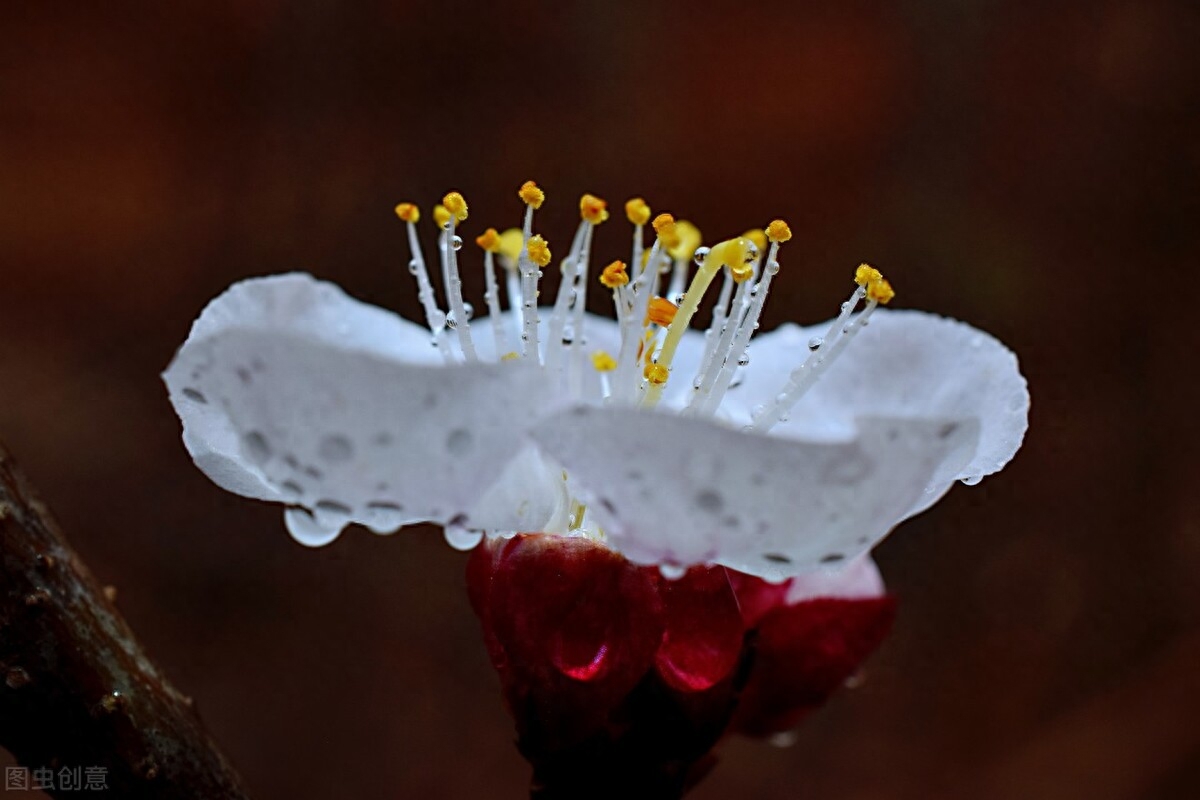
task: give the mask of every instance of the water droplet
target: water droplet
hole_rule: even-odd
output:
[[[458,322],[455,315],[452,310],[446,317],[445,321],[445,325],[448,329],[452,330],[456,330],[458,326]]]
[[[408,261],[408,269],[410,273],[415,275],[419,273],[419,262],[415,259]]]
[[[453,226],[452,225],[450,221],[445,222],[441,225],[442,229],[447,231],[451,230]]]
[[[780,269],[780,264],[776,261],[771,261],[768,266],[768,271],[773,275],[778,273]]]
[[[747,366],[750,362],[749,356],[744,353],[738,358],[738,366],[744,367]]]
[[[757,260],[759,253],[758,247],[751,241],[747,240],[747,247],[744,259],[744,264],[752,264]]]
[[[394,532],[412,520],[405,514],[398,504],[382,501],[368,503],[362,523],[375,533],[383,535],[389,534]]]
[[[474,308],[472,304],[468,302],[464,302],[463,306],[464,310],[465,318],[469,321],[474,315]]]
[[[808,348],[811,350],[816,350],[820,348],[824,343],[823,337],[818,336],[814,336],[809,339],[808,344]]]
[[[292,507],[285,510],[284,517],[285,525],[290,535],[299,543],[311,547],[317,547],[325,545],[337,538],[344,524],[333,523],[327,519],[319,519],[302,508]]]
[[[711,249],[707,247],[699,247],[694,251],[693,260],[696,266],[702,266],[709,253],[711,252]]]
[[[663,578],[673,581],[683,577],[687,571],[686,567],[675,562],[664,562],[659,565],[659,571]]]
[[[451,239],[451,245],[454,250],[457,251],[461,249],[463,245],[463,241],[461,237],[454,235]]]
[[[677,306],[682,305],[685,297],[685,293],[679,293],[674,296],[674,301]]]
[[[482,541],[484,533],[477,531],[472,531],[457,525],[449,524],[444,527],[444,538],[448,545],[459,551],[469,551],[475,548]]]
[[[983,475],[971,475],[960,478],[961,482],[965,485],[972,486],[979,484],[982,479]]]

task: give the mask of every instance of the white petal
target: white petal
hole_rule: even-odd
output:
[[[980,426],[979,446],[972,459],[957,472],[941,469],[930,480],[931,495],[940,496],[956,478],[973,482],[1004,467],[1020,446],[1027,426],[1029,394],[1014,354],[995,338],[962,322],[918,311],[877,309],[869,323],[792,411],[789,420],[775,428],[781,435],[808,439],[845,437],[860,416],[916,417],[946,419],[978,419]],[[743,385],[729,394],[733,419],[745,420],[756,405],[769,402],[781,388],[789,372],[807,357],[809,338],[825,334],[828,324],[805,328],[789,324],[755,338],[751,345],[752,359]]]
[[[959,469],[974,450],[978,436],[977,422],[863,417],[842,441],[798,441],[743,433],[711,421],[623,409],[576,407],[550,417],[531,434],[544,450],[568,470],[573,484],[592,502],[612,544],[637,563],[719,563],[773,581],[848,560],[874,546],[917,502],[937,469]]]
[[[800,575],[794,578],[787,595],[787,603],[793,604],[817,598],[864,599],[880,597],[885,593],[885,587],[878,569],[869,554],[862,554],[840,569],[824,569]]]
[[[305,544],[323,543],[352,521],[386,532],[410,521],[429,520],[490,527],[492,520],[470,516],[475,506],[522,448],[526,429],[558,401],[545,389],[539,368],[519,362],[446,367],[431,346],[428,332],[382,310],[354,301],[334,286],[297,274],[241,282],[209,305],[164,376],[198,466],[223,487],[253,497],[288,502],[313,512],[309,520],[299,510],[289,515],[288,526]]]

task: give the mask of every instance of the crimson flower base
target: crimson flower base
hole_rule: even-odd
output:
[[[848,679],[888,634],[896,605],[890,596],[862,599],[819,598],[788,604],[788,584],[774,585],[722,567],[694,567],[676,580],[665,579],[657,568],[639,567],[603,545],[586,539],[524,533],[510,539],[487,539],[472,552],[467,571],[469,597],[481,623],[489,656],[500,677],[504,699],[516,723],[519,751],[533,765],[533,798],[612,798],[615,794],[651,798],[679,798],[714,765],[713,745],[730,732],[762,737],[789,730]]]

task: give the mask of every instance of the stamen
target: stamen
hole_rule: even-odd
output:
[[[676,315],[678,306],[666,299],[661,297],[655,297],[650,300],[648,311],[644,324],[653,324],[663,327],[669,326]]]
[[[524,239],[520,228],[510,228],[500,234],[500,247],[499,252],[501,264],[505,269],[505,283],[508,308],[514,311],[510,332],[512,349],[521,350],[520,334],[523,324],[523,317],[521,313],[521,279],[518,266],[524,244]]]
[[[722,272],[724,277],[718,298],[713,308],[710,324],[705,333],[705,346],[698,371],[693,386],[694,390],[700,390],[702,383],[702,378],[706,373],[717,346],[718,340],[724,332],[730,311],[730,303],[735,283],[740,287],[741,284],[735,281],[732,271],[727,268]],[[740,315],[740,299],[734,304]]]
[[[679,220],[675,227],[676,243],[668,251],[673,261],[673,270],[668,290],[665,295],[669,299],[675,299],[683,292],[692,257],[702,240],[700,231],[695,225],[686,220]]]
[[[745,427],[747,431],[768,432],[777,423],[786,420],[788,413],[844,350],[862,328],[866,326],[871,315],[877,307],[890,301],[894,295],[892,288],[879,271],[863,263],[857,270],[854,281],[859,284],[847,302],[843,304],[841,312],[817,348],[790,375],[788,381],[772,403],[757,410],[753,415],[751,424]],[[864,295],[868,298],[865,308],[853,321],[846,322]]]
[[[592,227],[585,219],[579,225],[574,236],[569,254],[563,261],[560,268],[561,280],[551,315],[545,359],[546,367],[554,372],[558,371],[562,363],[564,335],[568,311],[576,292],[575,286],[578,276],[577,262]]]
[[[669,369],[661,363],[650,363],[645,366],[642,374],[652,387],[656,387],[660,389],[667,382],[669,375]]]
[[[444,244],[442,250],[447,278],[447,293],[453,318],[448,318],[448,323],[457,331],[459,343],[467,362],[476,362],[478,358],[470,332],[469,316],[464,303],[457,262],[457,251],[461,246],[463,240],[454,234],[456,224],[467,219],[468,214],[467,205],[462,195],[457,192],[449,192],[443,199],[443,204],[449,216]]]
[[[591,356],[594,369],[599,372],[611,372],[617,368],[617,361],[606,351],[602,350],[598,350],[593,352]]]
[[[476,244],[485,251],[485,299],[493,333],[495,352],[498,356],[504,348],[504,329],[499,299],[499,290],[495,274],[494,255],[501,249],[501,239],[495,228],[488,228],[482,235],[476,238]]]
[[[754,246],[748,239],[738,237],[718,244],[709,251],[688,289],[676,315],[667,331],[658,359],[658,366],[668,370],[680,341],[698,307],[700,300],[718,271],[724,266],[742,266],[755,257]],[[644,406],[652,408],[659,402],[666,380],[665,376],[661,382],[651,382],[643,401]]]
[[[604,268],[599,278],[602,285],[610,289],[616,289],[629,283],[626,264],[617,259]]]
[[[410,272],[416,279],[418,291],[418,298],[422,306],[427,324],[432,334],[432,344],[441,354],[446,363],[451,363],[453,359],[443,336],[447,317],[438,306],[422,253],[416,231],[416,223],[420,218],[420,211],[413,203],[401,203],[395,207],[395,214],[406,224],[411,259],[408,266]]]
[[[728,316],[722,322],[720,336],[704,359],[699,373],[693,384],[694,392],[684,413],[692,414],[702,412],[707,406],[707,402],[733,347],[733,343],[749,305],[749,296],[754,287],[752,266],[744,263],[727,269],[728,280],[737,284],[737,290],[733,297]]]
[[[533,181],[527,181],[517,192],[527,207],[522,230],[522,251],[517,262],[521,278],[520,290],[522,313],[522,355],[540,360],[538,323],[537,286],[541,268],[550,262],[549,248],[541,237],[532,237],[532,226],[533,212],[544,202],[545,196]]]
[[[663,237],[674,233],[675,220],[671,214],[661,214],[654,218],[652,225],[657,235],[650,252],[634,281],[629,285],[627,295],[632,300],[629,312],[621,322],[621,346],[618,358],[619,364],[615,392],[622,395],[622,399],[631,401],[635,399],[638,388],[636,377],[638,357],[635,347],[640,345],[641,322],[647,314],[649,300],[654,290],[649,284],[651,276],[657,277],[657,261],[663,246]]]
[[[774,220],[767,226],[766,235],[771,244],[766,259],[766,266],[762,277],[750,292],[750,304],[737,328],[731,347],[724,357],[712,391],[707,397],[701,399],[700,413],[712,414],[718,409],[733,380],[738,367],[745,366],[748,362],[747,348],[755,330],[759,327],[759,322],[772,279],[779,269],[777,258],[780,245],[792,238],[791,230],[784,220]]]

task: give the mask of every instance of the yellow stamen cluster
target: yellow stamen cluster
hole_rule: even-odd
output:
[[[607,220],[609,216],[607,209],[607,203],[602,199],[590,194],[584,194],[580,200],[580,210],[582,219],[593,225],[597,225]]]
[[[450,192],[445,195],[443,199],[442,204],[451,215],[459,222],[465,221],[468,217],[468,209],[467,204],[463,196],[458,192]]]
[[[415,223],[419,221],[420,217],[420,213],[419,209],[415,204],[407,202],[399,203],[395,208],[395,214],[403,221],[409,223]]]
[[[649,300],[646,320],[646,324],[652,323],[664,327],[669,326],[674,319],[679,308],[675,304],[664,298],[660,297],[654,297]]]
[[[529,259],[535,264],[540,267],[545,267],[550,263],[552,256],[547,242],[541,235],[534,235],[529,239],[527,249]]]
[[[854,281],[860,286],[866,286],[873,282],[882,280],[883,276],[879,271],[867,263],[863,263],[856,269]]]
[[[479,247],[488,252],[495,253],[500,252],[502,245],[501,238],[495,228],[488,228],[483,234],[476,238],[475,242]]]
[[[882,305],[888,304],[895,295],[893,288],[886,279],[882,278],[867,285],[867,297],[872,300]]]
[[[785,221],[777,219],[771,222],[766,229],[766,236],[772,242],[780,243],[789,241],[792,237],[792,231]]]
[[[432,214],[435,222],[439,228],[444,228],[451,218],[451,215],[447,208],[442,204],[438,204],[434,206]]]
[[[632,224],[640,226],[645,224],[650,220],[651,210],[642,197],[635,197],[625,203],[625,210],[627,218]]]
[[[545,199],[545,194],[534,181],[530,180],[525,182],[520,188],[518,192],[519,196],[524,203],[536,210],[540,208]]]
[[[895,293],[891,285],[883,276],[881,272],[868,264],[863,263],[856,269],[854,281],[866,289],[866,297],[870,300],[885,306],[894,297]]]
[[[643,373],[644,376],[649,383],[656,386],[661,386],[667,382],[669,375],[669,371],[667,367],[657,363],[650,363],[645,366]]]
[[[619,260],[615,260],[603,269],[599,279],[602,285],[611,290],[629,283],[629,278],[626,264]]]
[[[675,242],[669,245],[668,252],[673,259],[686,261],[690,260],[702,241],[701,232],[694,224],[686,220],[679,220],[675,226]]]
[[[607,352],[602,350],[597,350],[591,356],[594,369],[600,372],[610,372],[616,369],[618,365],[617,361]]]

